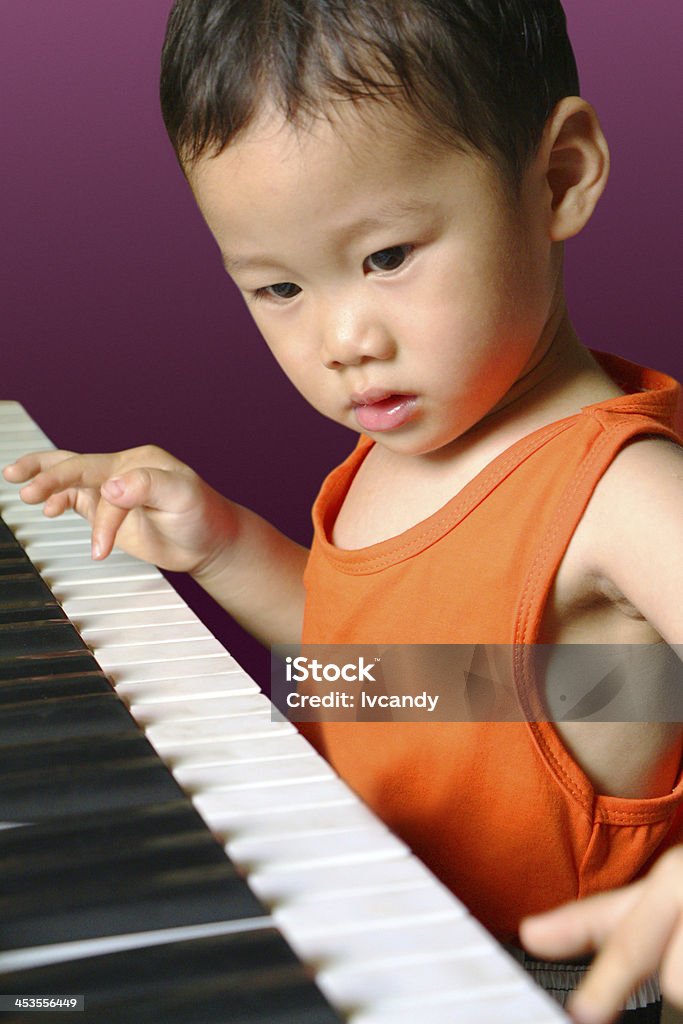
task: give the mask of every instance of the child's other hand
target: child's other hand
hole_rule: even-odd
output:
[[[51,518],[70,508],[88,520],[92,527],[93,558],[104,559],[115,545],[133,555],[172,571],[196,572],[207,566],[230,539],[231,521],[231,504],[211,488],[190,468],[160,448],[146,446],[113,454],[81,455],[66,451],[46,451],[26,454],[2,471],[7,481],[25,484],[19,493],[27,504],[44,503],[44,513]]]
[[[658,969],[663,996],[675,1005],[683,1009],[683,845],[665,853],[645,878],[628,886],[571,903],[544,914],[527,918],[520,927],[520,939],[532,955],[550,959],[579,956],[595,951],[599,951],[584,982],[569,1001],[567,1008],[574,1020],[584,1024],[607,1024],[615,1019],[632,990]]]

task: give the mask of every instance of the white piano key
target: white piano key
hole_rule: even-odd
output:
[[[463,909],[461,914],[436,921],[429,919],[414,922],[410,927],[384,927],[383,921],[359,933],[340,933],[328,932],[315,938],[316,963],[338,966],[375,964],[382,965],[402,959],[446,954],[464,959],[468,956],[487,956],[491,953],[490,937],[476,932],[476,923]],[[379,884],[378,890],[395,900],[401,899],[402,891],[399,887],[394,891]],[[403,865],[409,861],[396,861],[385,864],[387,870]],[[514,972],[518,965],[501,951],[500,960],[509,960]],[[410,890],[413,897],[420,891],[417,886]],[[509,979],[509,966],[506,962],[505,970]],[[362,897],[362,890],[358,890],[358,897]]]
[[[208,633],[203,637],[181,641],[174,644],[171,652],[167,642],[140,644],[130,644],[107,648],[96,645],[98,659],[105,671],[114,670],[118,667],[153,662],[164,662],[171,658],[175,664],[187,658],[213,656],[220,658],[224,650],[218,641]]]
[[[132,562],[119,564],[103,562],[93,562],[72,568],[55,566],[50,569],[42,569],[41,574],[49,585],[55,587],[61,587],[71,584],[99,587],[103,582],[112,581],[128,581],[140,579],[155,579],[158,571],[153,567],[143,563]]]
[[[250,678],[239,667],[236,661],[224,650],[222,654],[205,656],[200,653],[195,656],[183,659],[131,664],[123,663],[110,667],[109,673],[116,685],[129,683],[150,682],[178,678],[191,679],[196,677],[205,678],[212,675],[220,675],[230,672],[243,675],[246,679]]]
[[[382,836],[373,829],[364,828],[348,832],[322,831],[313,834],[298,836],[252,836],[238,837],[227,842],[224,847],[230,858],[239,866],[250,872],[276,862],[284,871],[288,868],[310,868],[323,864],[350,864],[371,859],[383,859],[388,856],[397,855],[405,846],[387,830]]]
[[[70,525],[67,529],[61,531],[59,538],[52,538],[49,543],[35,542],[24,545],[26,552],[36,566],[45,559],[59,557],[70,560],[74,554],[86,554],[91,560],[91,535],[89,529],[87,533]]]
[[[287,721],[273,722],[267,712],[216,718],[208,718],[196,723],[190,728],[192,722],[165,723],[147,728],[148,738],[163,759],[172,764],[190,748],[203,749],[206,744],[238,737],[251,737],[254,741],[279,733],[294,732],[294,726]]]
[[[139,569],[140,565],[139,561],[122,551],[113,551],[105,561],[97,562],[93,560],[90,549],[80,546],[75,552],[61,548],[57,549],[57,553],[36,555],[31,554],[31,558],[39,572],[45,576],[60,572],[65,569],[77,570],[82,568],[89,569],[93,568],[98,572],[110,573],[113,568],[132,568]]]
[[[116,581],[103,581],[98,589],[83,588],[74,583],[52,589],[69,615],[112,610],[116,611],[175,606],[183,603],[178,594],[174,591],[163,577],[159,575],[136,580]]]
[[[257,745],[248,737],[235,737],[190,748],[180,748],[174,763],[179,766],[207,767],[212,764],[230,764],[234,763],[258,765],[263,761],[278,760],[285,758],[320,757],[292,726],[292,731],[283,734],[278,732],[260,739]]]
[[[234,701],[241,697],[251,697],[262,694],[255,682],[251,687],[235,686],[212,693],[201,694],[198,692],[183,700],[155,700],[140,704],[133,698],[122,693],[118,686],[114,688],[128,704],[138,724],[145,729],[162,722],[193,722],[199,720],[203,722],[210,718],[225,718],[235,714],[243,714],[234,710]]]
[[[56,547],[63,543],[89,545],[91,536],[91,527],[87,520],[72,512],[65,512],[62,516],[55,518],[48,518],[44,516],[39,520],[30,524],[30,529],[26,525],[17,527],[15,533],[18,539],[24,543],[27,551],[40,550],[44,548]]]
[[[193,796],[193,803],[212,829],[230,826],[230,822],[244,822],[250,815],[261,816],[265,813],[280,813],[284,814],[299,813],[320,806],[344,805],[356,802],[353,792],[338,778],[303,783],[228,791],[211,791]]]
[[[168,708],[175,702],[186,704],[205,697],[222,696],[228,693],[237,693],[260,692],[257,684],[244,673],[236,672],[222,672],[214,675],[196,675],[183,678],[168,678],[152,681],[114,681],[115,691],[134,709],[133,713],[139,723],[146,713],[147,705],[154,704],[162,704]]]
[[[258,897],[269,906],[289,904],[293,902],[326,899],[332,894],[362,893],[415,888],[419,882],[415,859],[405,847],[401,855],[380,858],[360,859],[352,864],[324,863],[298,868],[290,865],[284,870],[275,862],[249,872],[249,884]],[[354,804],[308,809],[305,818],[315,820],[322,811],[342,814],[353,809]],[[265,820],[251,815],[232,825],[237,828],[253,829],[253,821]],[[288,827],[288,816],[270,814],[270,818],[275,821],[280,820],[283,831]],[[217,834],[225,834],[218,829]]]
[[[257,838],[272,839],[286,839],[304,837],[312,842],[315,836],[348,833],[357,833],[364,830],[374,832],[376,836],[393,835],[367,808],[356,800],[347,806],[320,806],[312,810],[303,817],[295,817],[291,819],[276,815],[252,816],[240,825],[222,830],[221,835],[225,837],[225,841]],[[324,761],[313,752],[308,757],[314,761]]]
[[[220,696],[210,696],[193,700],[173,701],[169,703],[153,703],[140,709],[139,722],[155,742],[169,742],[181,744],[188,738],[194,742],[199,729],[205,735],[206,724],[208,720],[217,722],[219,730],[223,723],[229,731],[230,721],[234,716],[270,714],[270,700],[256,688],[246,693],[224,693]]]
[[[502,998],[522,992],[526,986],[526,980],[517,973],[512,964],[506,965],[502,959],[491,960],[488,949],[482,949],[462,957],[458,951],[431,951],[427,954],[400,957],[383,965],[374,963],[356,964],[352,967],[323,968],[317,975],[317,983],[329,999],[342,1009],[367,1004],[377,997],[377,991],[391,992],[391,996],[382,1001],[386,1007],[399,1006],[406,998],[414,1007],[452,995],[454,990],[459,990],[463,998],[494,991]]]
[[[191,793],[201,792],[206,793],[218,790],[230,790],[238,788],[252,787],[257,779],[259,785],[280,784],[286,781],[323,779],[335,776],[328,765],[314,757],[305,758],[289,758],[260,762],[257,769],[251,764],[212,765],[208,767],[173,765],[174,775],[183,789]]]
[[[357,1011],[352,1010],[348,1017],[349,1024],[415,1024],[417,1019],[422,1024],[475,1024],[532,1024],[555,1024],[568,1021],[568,1017],[539,992],[538,996],[526,986],[525,990],[502,997],[498,990],[460,996],[456,993],[443,996],[438,1003],[431,1002],[428,1007],[418,1009],[413,1005],[380,1008],[375,1000],[370,1007]]]
[[[181,624],[173,623],[168,624],[158,623],[152,624],[138,623],[134,624],[130,623],[128,629],[117,628],[110,623],[107,627],[101,627],[92,631],[93,643],[104,658],[108,652],[120,647],[134,648],[140,646],[149,647],[157,645],[176,645],[180,643],[190,644],[195,641],[207,641],[206,629],[197,618],[186,618]],[[83,637],[89,638],[90,631],[86,628],[81,630]],[[174,657],[175,647],[166,653],[166,657]]]
[[[273,917],[286,933],[296,936],[297,951],[306,959],[317,959],[318,941],[327,937],[336,942],[343,936],[348,936],[374,929],[379,931],[409,927],[414,923],[424,924],[455,920],[463,915],[462,908],[454,904],[451,894],[436,884],[430,886],[422,884],[412,889],[389,892],[332,894],[326,899],[308,902],[299,902],[273,907]]]
[[[3,517],[6,511],[9,513],[15,514],[22,520],[27,520],[34,518],[41,521],[45,518],[43,514],[43,506],[41,503],[33,504],[26,504],[20,495],[20,491],[24,484],[10,484],[2,491]],[[6,485],[7,483],[5,476],[0,474]]]
[[[226,749],[234,739],[180,746],[175,752],[172,759],[174,772],[185,771],[189,782],[193,778],[195,772],[197,778],[206,773],[212,780],[212,785],[217,785],[221,777],[218,770],[233,765],[248,766],[253,776],[258,776],[263,782],[265,778],[264,772],[272,770],[267,767],[271,762],[313,760],[313,752],[303,754],[295,749],[276,756],[259,754],[262,745],[270,751],[272,740],[282,740],[285,746],[296,733],[285,731],[259,737],[257,751],[251,737],[247,737],[247,742],[251,742],[254,747],[254,756],[241,761],[234,759]],[[238,737],[244,742],[244,737]]]
[[[25,526],[29,527],[33,524],[41,524],[47,521],[41,506],[26,506],[15,492],[2,492],[0,499],[0,513],[8,525],[14,530],[18,531],[19,527]]]
[[[4,418],[2,424],[3,448],[6,453],[14,453],[9,457],[13,459],[34,450],[52,450],[53,446],[46,436],[35,424],[22,422],[19,417],[9,416]],[[11,440],[7,435],[11,434]]]
[[[53,520],[45,518],[33,522],[21,524],[13,527],[15,536],[24,546],[30,558],[35,545],[42,544],[41,537],[49,538],[50,547],[57,547],[64,544],[80,544],[89,547],[91,538],[90,526],[79,518],[65,520],[61,519]]]
[[[137,631],[142,631],[157,626],[195,624],[200,622],[187,606],[180,604],[172,604],[167,607],[107,610],[73,615],[69,616],[78,627],[83,636],[89,637],[115,630],[124,635],[132,631],[132,636]],[[201,629],[206,630],[201,623]]]
[[[104,624],[109,618],[112,624],[125,619],[138,621],[137,616],[153,616],[157,614],[163,616],[159,621],[167,621],[163,618],[165,614],[181,615],[192,614],[176,593],[161,587],[153,588],[148,587],[141,592],[117,597],[99,594],[94,594],[89,597],[67,599],[61,603],[69,617],[76,621],[91,622],[96,629],[100,621]]]
[[[7,399],[2,399],[0,402],[0,422],[4,423],[6,420],[9,424],[15,418],[19,418],[20,422],[24,423],[28,422],[33,423],[31,419],[21,403],[15,400]]]
[[[256,831],[268,818],[272,818],[274,824],[281,823],[281,830],[284,834],[290,830],[291,821],[299,819],[299,811],[304,810],[306,820],[314,821],[321,808],[343,808],[357,804],[357,800],[350,791],[334,787],[330,780],[318,780],[289,787],[286,791],[280,786],[275,793],[273,787],[266,787],[241,790],[209,790],[195,795],[194,799],[200,812],[215,834],[227,837],[238,834],[248,834],[252,829]],[[269,872],[274,865],[268,865]]]
[[[16,432],[17,427],[25,429],[31,428],[36,430],[40,429],[36,423],[27,412],[22,404],[15,400],[3,399],[0,405],[0,421],[3,425],[8,424],[7,429],[11,429],[13,436]],[[54,444],[48,440],[49,447],[54,448]],[[17,421],[17,426],[12,426],[12,421]]]

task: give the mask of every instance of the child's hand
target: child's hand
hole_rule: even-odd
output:
[[[566,1006],[573,1018],[581,1024],[607,1024],[615,1019],[632,990],[658,969],[663,996],[683,1009],[683,845],[665,853],[645,878],[628,886],[571,903],[545,914],[527,918],[520,927],[520,938],[532,955],[552,959],[577,956],[599,950],[586,979]]]
[[[92,527],[93,558],[104,559],[115,545],[131,554],[168,570],[200,572],[230,540],[231,504],[201,480],[195,472],[166,452],[152,445],[116,453],[97,455],[81,455],[65,451],[46,451],[26,454],[4,470],[4,476],[9,482],[24,483],[19,495],[29,504],[43,503],[46,516],[58,516],[70,507],[88,520]]]

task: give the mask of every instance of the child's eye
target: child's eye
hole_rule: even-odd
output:
[[[398,269],[406,260],[411,254],[413,247],[409,245],[397,245],[376,252],[367,257],[364,264],[364,269],[375,271],[392,271]]]
[[[273,285],[256,289],[253,294],[256,299],[260,298],[269,297],[279,299],[289,299],[293,298],[300,293],[302,289],[292,282],[280,282]]]

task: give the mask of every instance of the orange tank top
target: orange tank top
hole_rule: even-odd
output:
[[[680,387],[671,378],[613,357],[595,355],[626,394],[585,408],[581,412],[532,432],[500,455],[440,510],[401,535],[360,550],[340,550],[331,543],[332,527],[355,473],[373,443],[364,437],[349,458],[326,478],[313,510],[314,539],[305,577],[307,594],[303,643],[409,644],[533,644],[541,641],[541,615],[561,560],[595,486],[620,449],[635,436],[649,434],[680,440],[673,424]],[[565,901],[626,883],[643,872],[654,854],[683,837],[683,779],[670,794],[647,800],[597,795],[587,777],[567,752],[550,722],[363,722],[310,723],[301,729],[361,797],[502,942],[515,939],[520,918]],[[531,719],[535,697],[526,687],[523,662],[514,678],[520,700]]]

